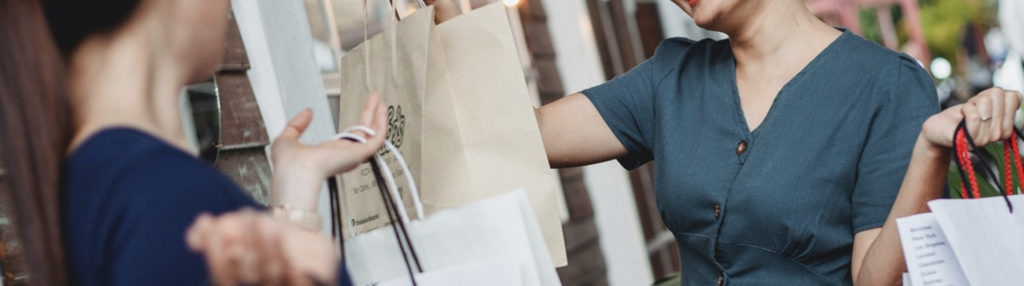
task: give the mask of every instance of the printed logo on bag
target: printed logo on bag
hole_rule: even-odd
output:
[[[376,214],[360,219],[351,219],[351,224],[349,225],[353,227],[369,223],[375,221],[380,218],[379,214]]]
[[[369,183],[363,184],[350,188],[352,193],[354,194],[358,194],[371,190],[376,190],[377,186],[377,185],[376,181],[370,181]]]
[[[403,142],[405,122],[405,115],[403,114],[401,105],[390,105],[387,110],[388,122],[388,130],[385,138],[390,141],[396,148],[400,148]],[[382,147],[378,154],[382,156],[389,154],[391,152],[386,148]]]

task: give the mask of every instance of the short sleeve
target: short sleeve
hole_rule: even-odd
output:
[[[633,169],[653,159],[652,147],[655,119],[654,109],[657,87],[679,64],[679,60],[694,43],[690,39],[672,38],[664,41],[659,45],[654,56],[625,73],[603,84],[581,91],[594,105],[614,134],[627,150],[629,154],[617,159],[626,169]]]
[[[115,285],[201,285],[211,283],[205,261],[201,255],[190,250],[185,241],[186,231],[200,213],[220,214],[244,207],[260,208],[250,200],[232,183],[212,168],[198,167],[199,163],[185,162],[157,154],[149,157],[168,166],[162,172],[144,171],[133,172],[118,184],[116,192],[128,200],[112,242],[113,252],[110,257],[110,284]]]
[[[899,63],[894,65],[893,71],[880,73],[879,91],[887,95],[873,118],[860,158],[856,183],[852,199],[852,223],[854,233],[882,226],[887,218],[905,175],[916,139],[925,120],[939,110],[935,87],[931,78],[914,60],[905,55],[900,55]]]

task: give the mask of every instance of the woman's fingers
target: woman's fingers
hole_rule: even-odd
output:
[[[380,105],[380,95],[376,93],[372,93],[369,97],[362,111],[358,124],[364,126],[370,126],[375,118],[375,113]]]
[[[261,248],[266,235],[251,235],[254,233],[260,233],[264,227],[257,218],[260,215],[250,210],[244,210],[239,218],[238,226],[244,226],[246,235],[240,235],[240,243],[238,243],[240,254],[240,280],[246,284],[254,284],[266,281],[267,277],[264,277],[263,264],[274,258],[267,256],[267,249]]]
[[[373,128],[375,122],[381,121],[381,119],[377,119],[378,111],[384,109],[385,105],[380,100],[380,95],[375,93],[370,95],[361,113],[361,115],[357,125],[343,131],[361,138],[359,143],[363,143],[362,139],[366,139],[367,142],[373,137],[378,135],[383,136],[383,132],[379,132]],[[369,130],[364,130],[368,128]]]
[[[992,89],[992,92],[991,92],[985,96],[991,99],[988,100],[990,109],[985,121],[983,122],[988,130],[991,140],[999,140],[1003,139],[1005,135],[1010,134],[1003,127],[1002,121],[1005,116],[1003,109],[1006,104],[1006,99],[1002,90]]]
[[[329,247],[320,247],[304,253],[294,253],[290,257],[286,251],[295,251],[286,247],[284,237],[289,235],[302,237],[306,231],[276,220],[260,212],[249,210],[242,210],[214,217],[209,215],[201,215],[195,224],[189,229],[189,245],[206,245],[200,251],[206,258],[212,280],[215,285],[236,285],[240,283],[258,285],[284,285],[292,279],[291,274],[297,270],[310,271],[309,269],[298,270],[297,266],[304,266],[301,261],[292,261],[296,259],[306,259],[312,253],[328,252]],[[320,239],[328,241],[325,245],[330,246],[329,240],[319,237],[319,233],[311,233],[314,239]]]
[[[311,123],[313,114],[312,110],[307,108],[302,111],[294,117],[289,121],[285,128],[277,138],[288,138],[297,140],[308,127]]]
[[[1022,96],[1020,92],[1016,91],[1004,91],[1004,98],[1006,99],[1006,103],[1003,107],[1004,117],[1002,121],[1002,128],[1010,132],[1009,136],[1012,136],[1013,134],[1015,118],[1017,111],[1021,105],[1021,101],[1024,100],[1024,96]]]
[[[266,252],[265,261],[263,271],[266,277],[267,285],[285,285],[286,278],[285,274],[288,268],[288,264],[280,246],[281,244],[281,235],[272,232],[279,231],[265,226],[263,229],[264,243],[263,248]]]
[[[999,88],[993,88],[980,93],[963,105],[962,112],[966,121],[968,131],[977,146],[981,146],[1005,139],[1013,135],[1014,119],[1022,99],[1018,93],[1010,91],[1005,91]]]
[[[186,233],[186,242],[192,251],[203,251],[207,248],[210,225],[212,224],[213,217],[207,213],[201,213],[189,228]]]
[[[963,105],[961,111],[963,114],[967,129],[968,132],[973,140],[977,143],[977,139],[980,139],[983,132],[980,130],[981,120],[981,113],[977,104],[973,101],[969,101]]]
[[[387,136],[388,129],[387,122],[387,111],[382,103],[375,111],[372,122],[368,126],[372,128],[376,132],[376,136],[368,138],[367,144],[371,152],[367,156],[371,155],[380,148]]]
[[[219,232],[215,231],[208,236],[209,242],[208,246],[205,252],[207,262],[214,285],[235,285],[237,280],[234,277],[236,272],[233,268],[232,257],[229,256],[229,252],[226,248],[227,245],[221,240]]]
[[[992,97],[983,93],[972,98],[970,102],[976,106],[977,115],[973,118],[977,120],[977,126],[969,129],[972,136],[978,146],[982,146],[987,140],[990,137],[991,133],[988,122],[990,122],[992,117]],[[968,117],[970,121],[972,117]]]
[[[254,213],[246,217],[250,235],[254,237],[251,241],[249,252],[256,254],[252,256],[259,260],[249,270],[254,271],[251,274],[254,280],[244,281],[249,284],[270,285],[283,285],[283,272],[284,258],[280,253],[280,248],[279,243],[283,230],[277,225],[278,221],[259,213]]]

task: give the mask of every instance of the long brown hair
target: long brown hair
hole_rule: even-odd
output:
[[[6,208],[23,247],[24,262],[29,274],[28,283],[35,285],[62,285],[68,283],[61,233],[60,204],[60,178],[61,165],[70,134],[70,110],[68,106],[61,59],[49,31],[39,0],[0,0],[0,86],[0,167],[3,171],[0,177],[0,201]]]

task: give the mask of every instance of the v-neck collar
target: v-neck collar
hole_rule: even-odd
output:
[[[851,36],[851,32],[846,29],[839,28],[842,33],[819,53],[781,88],[772,102],[771,106],[762,121],[754,130],[750,130],[749,125],[746,119],[738,89],[738,82],[736,74],[736,60],[734,55],[732,54],[731,45],[726,41],[727,52],[729,60],[727,64],[728,68],[725,71],[731,83],[731,91],[740,127],[744,135],[750,139],[757,138],[762,131],[772,123],[773,113],[775,113],[780,101],[791,87],[799,82],[813,69],[838,46],[840,42]]]

